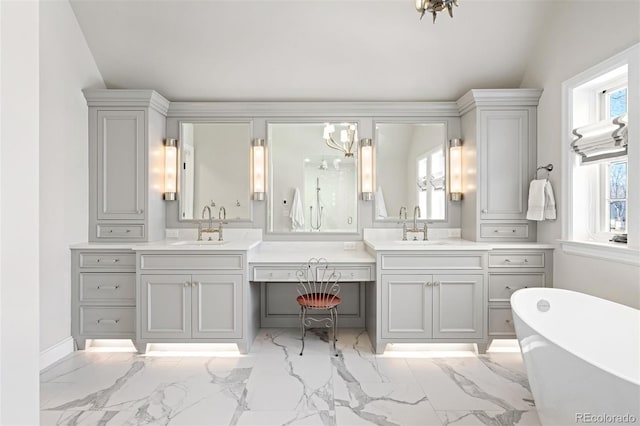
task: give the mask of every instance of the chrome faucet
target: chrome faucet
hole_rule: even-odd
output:
[[[219,221],[218,226],[218,239],[219,241],[223,241],[223,230],[222,226],[223,224],[227,224],[226,219],[226,208],[223,206],[221,206],[218,213],[218,217]]]
[[[202,211],[202,220],[205,216],[205,212],[209,213],[208,214],[208,228],[202,228],[202,221],[198,222],[198,236],[197,240],[202,242],[202,233],[218,233],[218,240],[221,241],[222,239],[222,235],[221,224],[219,225],[219,229],[213,229],[213,224],[210,207],[207,205],[205,205]],[[207,239],[210,241],[212,240],[211,236]]]
[[[407,228],[406,224],[407,216],[407,210],[405,206],[401,206],[400,209],[399,216],[399,220],[401,220],[397,223],[402,223],[402,240],[405,241],[407,240]],[[403,211],[404,213],[404,218],[403,215]]]
[[[406,226],[406,220],[403,229],[403,240],[406,240],[406,232],[419,233],[423,233],[423,240],[428,240],[427,236],[428,228],[426,220],[422,229],[418,229],[417,221],[421,214],[419,206],[415,206],[414,209],[413,224],[413,228],[405,230]],[[418,240],[416,236],[414,236],[414,240]],[[406,212],[405,215],[406,218]]]

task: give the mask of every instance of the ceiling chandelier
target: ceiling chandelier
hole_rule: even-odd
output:
[[[416,9],[421,14],[420,19],[422,19],[427,12],[431,13],[433,17],[433,24],[436,21],[437,13],[442,11],[446,9],[451,17],[453,17],[453,6],[458,6],[458,0],[415,0]]]
[[[336,142],[333,137],[333,134],[336,130],[334,125],[330,123],[326,123],[324,128],[323,137],[327,146],[333,149],[343,152],[345,157],[353,157],[353,151],[352,151],[354,143],[357,138],[357,132],[355,124],[344,124],[347,128],[340,131],[340,143]]]

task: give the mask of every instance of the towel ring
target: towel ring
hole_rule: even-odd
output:
[[[549,164],[545,166],[541,166],[537,167],[535,177],[534,175],[534,179],[538,179],[538,172],[541,170],[545,170],[547,171],[547,175],[546,178],[548,179],[550,175],[550,173],[553,169],[554,167],[552,163]]]

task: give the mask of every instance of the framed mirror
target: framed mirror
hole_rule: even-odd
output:
[[[179,220],[201,220],[204,206],[210,206],[214,218],[218,219],[221,207],[225,209],[227,220],[251,221],[250,176],[250,144],[252,133],[252,122],[180,122],[180,145]]]
[[[275,233],[306,232],[333,233],[358,233],[358,193],[357,160],[358,144],[356,123],[268,123],[269,174],[269,216],[268,231]],[[347,146],[347,152],[339,148]]]
[[[379,221],[391,220],[398,222],[400,207],[406,207],[410,219],[415,206],[420,207],[420,215],[417,219],[433,221],[445,221],[447,212],[446,167],[446,152],[447,130],[446,124],[442,122],[424,123],[391,123],[377,122],[375,126],[376,172],[376,185],[374,213],[374,220]]]

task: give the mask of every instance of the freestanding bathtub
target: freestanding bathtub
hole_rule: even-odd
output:
[[[539,417],[543,425],[551,426],[589,423],[608,424],[640,424],[640,311],[623,305],[581,293],[561,289],[545,288],[530,288],[517,291],[512,295],[511,300],[515,327]]]

